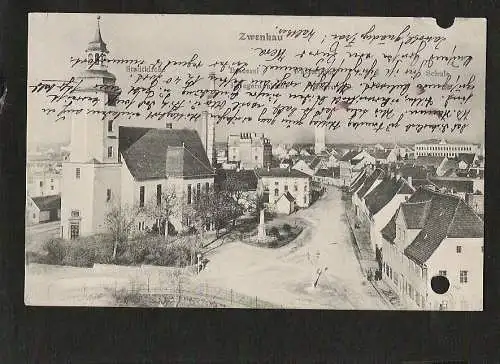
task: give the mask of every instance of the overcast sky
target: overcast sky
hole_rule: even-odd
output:
[[[477,73],[476,88],[474,92],[472,118],[474,126],[467,129],[466,133],[456,138],[478,142],[484,141],[484,80],[485,58],[485,23],[481,21],[468,21],[457,19],[451,29],[445,30],[438,27],[433,19],[415,19],[395,18],[390,21],[378,18],[279,17],[241,16],[138,15],[124,15],[104,14],[101,18],[101,34],[113,58],[130,58],[139,57],[149,60],[172,58],[177,59],[187,58],[197,51],[202,59],[213,60],[215,55],[256,62],[256,57],[250,55],[249,48],[263,45],[238,40],[239,32],[256,33],[275,33],[274,26],[278,24],[305,28],[313,26],[318,32],[331,33],[363,32],[367,30],[370,24],[377,24],[377,31],[399,32],[407,23],[411,24],[413,33],[419,31],[429,34],[438,34],[446,36],[450,42],[457,45],[457,53],[474,55],[474,59],[469,68]],[[78,70],[70,69],[70,56],[83,56],[87,44],[93,37],[96,26],[96,14],[29,14],[29,52],[28,83],[33,84],[43,79],[67,79],[75,74]],[[69,141],[70,124],[69,120],[54,122],[40,111],[45,99],[28,93],[28,143]],[[307,126],[287,129],[276,126],[263,127],[257,123],[248,123],[237,127],[218,126],[216,130],[217,141],[225,140],[228,134],[251,131],[262,131],[274,142],[307,142],[313,140],[313,129]],[[372,130],[356,131],[347,128],[327,133],[327,142],[404,142],[433,137],[440,138],[439,134],[424,134],[419,136],[401,133],[385,134],[375,134]],[[123,65],[110,65],[110,71],[116,75],[119,86],[126,90],[130,78]],[[292,41],[286,41],[279,45],[294,48]],[[418,82],[432,81],[437,82],[439,78],[436,77]],[[438,71],[446,68],[440,67]]]

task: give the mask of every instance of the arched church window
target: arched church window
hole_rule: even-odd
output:
[[[90,53],[88,55],[88,61],[89,65],[91,65],[93,61],[93,55],[94,54]]]
[[[99,53],[95,53],[95,64],[99,64],[100,62],[100,55]]]

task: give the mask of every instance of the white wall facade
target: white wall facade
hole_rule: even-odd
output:
[[[281,195],[287,191],[295,198],[296,205],[304,208],[310,205],[310,178],[294,177],[276,177],[262,176],[259,181],[258,188],[258,194],[261,195],[265,187],[267,187],[269,191],[269,204],[275,204],[277,200],[281,197]],[[286,185],[288,189],[284,189]]]

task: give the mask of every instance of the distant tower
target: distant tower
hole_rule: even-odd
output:
[[[325,143],[326,145],[325,128],[323,127],[315,127],[315,154],[319,154],[326,149]]]
[[[71,131],[70,156],[63,164],[61,191],[61,235],[65,238],[75,238],[81,235],[86,235],[107,230],[104,223],[107,209],[114,203],[120,203],[121,193],[121,165],[118,147],[119,135],[119,120],[107,117],[103,118],[102,111],[111,111],[116,109],[116,102],[120,92],[119,88],[115,85],[116,77],[107,70],[107,62],[106,57],[109,52],[106,45],[101,36],[100,23],[100,17],[98,17],[94,36],[85,50],[87,63],[84,70],[79,74],[74,75],[77,82],[81,82],[74,92],[86,102],[82,106],[91,111],[71,115]]]
[[[213,168],[216,162],[215,137],[215,124],[214,119],[211,115],[212,111],[212,107],[209,106],[207,111],[203,111],[203,117],[199,126],[198,133],[205,149],[208,158]],[[214,74],[210,73],[210,77],[214,79],[213,83],[212,88],[215,89],[215,83]],[[213,94],[207,94],[207,101],[209,101],[213,98]]]

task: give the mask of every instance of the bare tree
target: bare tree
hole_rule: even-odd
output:
[[[114,261],[116,258],[117,249],[118,245],[128,240],[133,226],[141,210],[135,206],[126,205],[122,206],[118,203],[114,203],[105,216],[105,223],[113,238],[113,249],[112,260]]]
[[[175,190],[173,187],[168,187],[166,191],[162,192],[160,196],[154,196],[149,202],[146,206],[145,211],[147,216],[153,219],[157,222],[158,230],[158,235],[161,235],[161,226],[164,225],[164,236],[166,240],[168,236],[168,225],[171,219],[178,211],[179,205]]]

